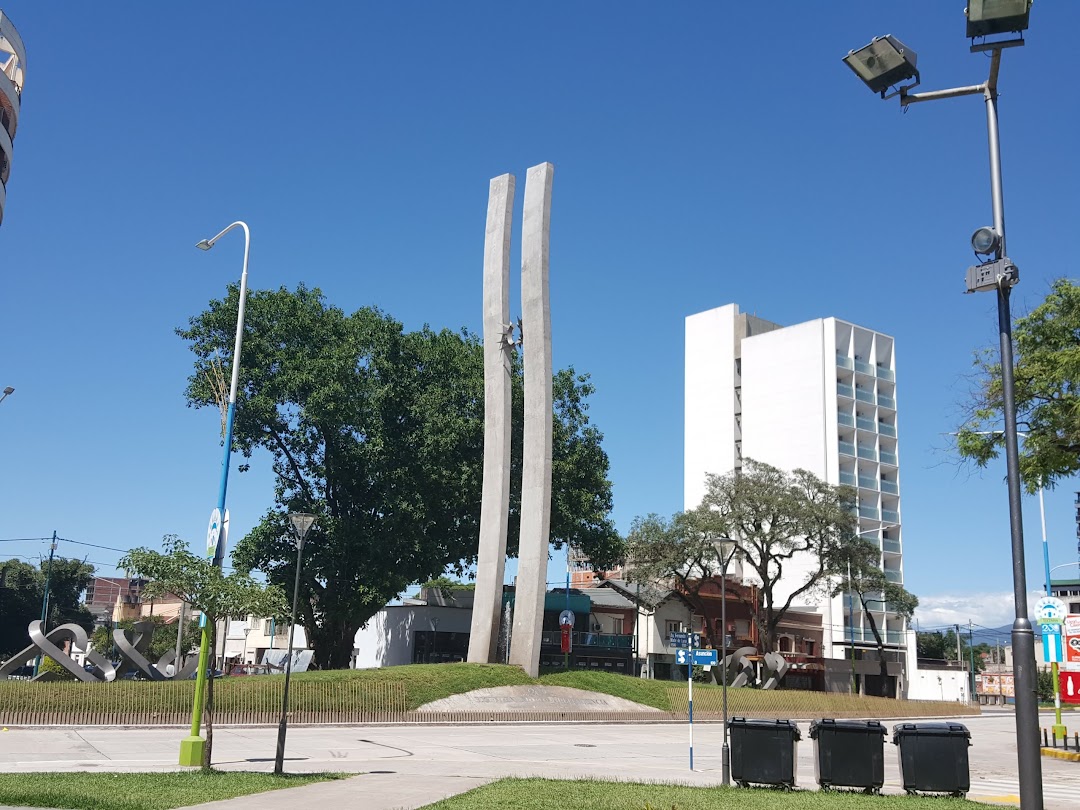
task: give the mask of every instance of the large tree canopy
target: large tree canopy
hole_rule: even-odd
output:
[[[248,301],[235,430],[235,446],[247,457],[260,447],[271,453],[276,480],[275,504],[232,554],[238,567],[263,571],[271,581],[292,588],[297,550],[285,519],[289,510],[315,512],[321,517],[304,545],[300,618],[313,642],[316,665],[331,669],[347,665],[356,629],[411,583],[429,580],[449,570],[461,573],[477,553],[482,466],[484,393],[481,343],[471,334],[425,328],[410,333],[385,313],[367,307],[350,314],[326,304],[319,290],[252,291]],[[621,544],[608,516],[611,506],[608,459],[585,412],[592,388],[587,379],[567,369],[554,375],[552,541],[575,543],[601,566],[618,558]],[[234,284],[225,300],[216,300],[179,332],[198,358],[187,388],[188,404],[198,407],[220,404],[220,369],[230,366],[238,291]],[[510,553],[516,551],[521,465],[521,374],[515,362],[515,434],[511,490]]]
[[[0,660],[29,645],[28,623],[41,618],[48,560],[44,558],[37,567],[13,558],[0,564]],[[82,560],[72,558],[54,557],[49,580],[49,612],[47,626],[51,628],[67,623],[75,623],[90,631],[93,627],[93,616],[80,602],[80,598],[93,576],[94,566]]]
[[[1080,288],[1067,279],[1056,280],[1045,301],[1026,316],[1018,319],[1014,327],[1015,397],[1019,430],[1028,435],[1021,440],[1020,469],[1026,488],[1033,491],[1080,472]],[[957,444],[961,456],[983,467],[998,456],[1004,446],[1001,368],[994,348],[976,356],[977,381],[966,409],[967,416],[958,433]]]
[[[841,553],[853,540],[856,520],[852,512],[854,493],[850,488],[833,486],[802,469],[789,472],[746,458],[741,471],[707,477],[707,493],[697,510],[676,514],[669,522],[652,516],[636,521],[627,541],[627,560],[637,577],[681,581],[688,577],[710,578],[721,571],[714,541],[724,537],[734,542],[746,578],[759,583],[760,603],[753,602],[747,594],[737,593],[751,611],[765,652],[775,650],[778,626],[792,605],[810,601],[824,589],[826,578],[837,570]]]

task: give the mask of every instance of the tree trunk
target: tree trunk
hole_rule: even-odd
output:
[[[212,771],[213,724],[214,660],[216,648],[217,622],[210,622],[210,654],[208,663],[209,669],[208,678],[206,686],[205,709],[205,722],[206,740],[202,765],[202,771],[207,772]]]
[[[352,655],[354,640],[358,625],[346,619],[326,618],[323,622],[310,630],[309,635],[313,652],[313,662],[316,668],[326,670],[348,668]]]
[[[860,595],[864,614],[867,618],[875,638],[879,658],[881,683],[880,690],[880,696],[885,697],[889,697],[888,682],[888,669],[884,652],[884,642],[873,615],[867,608]]]

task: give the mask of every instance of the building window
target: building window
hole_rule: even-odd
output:
[[[679,633],[684,632],[684,626],[683,622],[674,620],[667,620],[665,623],[665,636],[669,636],[673,633]]]

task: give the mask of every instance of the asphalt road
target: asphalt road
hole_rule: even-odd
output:
[[[369,774],[357,779],[297,789],[307,797],[298,805],[296,791],[283,791],[211,805],[220,808],[293,808],[362,797],[365,810],[416,807],[504,776],[541,776],[555,778],[590,778],[711,785],[720,783],[721,724],[695,724],[695,771],[688,770],[688,727],[684,724],[617,725],[329,726],[290,728],[285,765],[288,771],[336,771]],[[175,764],[180,740],[187,731],[175,728],[131,729],[88,727],[84,728],[16,729],[0,732],[0,770],[16,772],[180,770]],[[1014,720],[1010,711],[960,719],[972,732],[970,799],[1018,804]],[[276,728],[219,728],[215,730],[215,766],[225,769],[271,770],[275,748]],[[1071,810],[1080,805],[1080,763],[1042,759],[1045,805],[1048,810]],[[808,736],[808,724],[799,724],[804,738],[798,747],[797,781],[800,788],[815,788],[814,747]],[[902,793],[896,747],[887,741],[885,748],[885,793]]]

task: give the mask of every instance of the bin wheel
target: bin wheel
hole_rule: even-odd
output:
[[[832,785],[828,782],[820,782],[819,785],[821,791],[828,791],[832,790]]]
[[[905,789],[906,795],[913,796],[918,795],[916,790],[910,789]]]
[[[866,795],[881,795],[881,789],[876,787],[866,787],[862,792]]]
[[[949,795],[954,798],[959,798],[961,799],[966,798],[966,793],[962,791],[954,791]]]
[[[735,782],[736,786],[740,787],[741,788],[747,788],[749,787],[749,783],[745,781],[737,780]]]

